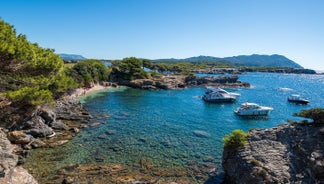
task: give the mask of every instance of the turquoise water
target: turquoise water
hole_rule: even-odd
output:
[[[71,141],[66,145],[56,148],[54,152],[64,152],[65,157],[55,161],[56,167],[61,167],[69,163],[113,163],[122,164],[136,170],[133,165],[143,159],[147,160],[155,166],[163,168],[169,168],[185,166],[193,162],[199,167],[203,167],[207,162],[215,164],[221,172],[221,160],[223,148],[222,137],[235,129],[268,128],[284,123],[289,119],[297,119],[291,115],[301,110],[316,107],[324,107],[324,75],[307,75],[256,73],[240,75],[239,80],[251,83],[252,88],[244,89],[226,89],[241,94],[236,103],[226,104],[210,104],[203,101],[200,96],[206,91],[200,87],[194,87],[181,90],[171,90],[151,91],[126,88],[115,90],[109,90],[83,99],[84,105],[94,117],[94,121],[100,123],[100,125],[84,129]],[[270,106],[274,108],[269,117],[260,119],[247,119],[238,117],[232,112],[244,102],[255,102],[261,105]],[[297,93],[312,101],[309,105],[297,105],[286,102],[288,95]],[[193,134],[197,130],[203,131],[211,136],[201,137]],[[196,181],[202,184],[207,177]],[[290,88],[290,90],[284,90],[280,88]],[[109,116],[107,119],[102,116]]]

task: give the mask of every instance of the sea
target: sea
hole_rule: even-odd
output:
[[[201,98],[206,90],[204,87],[191,87],[181,90],[160,90],[156,91],[135,89],[123,87],[123,88],[110,89],[86,96],[80,99],[84,106],[93,116],[92,122],[97,122],[98,126],[90,126],[81,130],[79,134],[67,144],[54,148],[33,149],[26,160],[26,167],[35,167],[47,165],[48,176],[43,175],[41,180],[51,180],[51,173],[69,164],[119,164],[125,166],[129,172],[141,173],[143,168],[138,167],[138,163],[144,161],[149,162],[152,167],[162,169],[170,173],[158,175],[152,172],[152,177],[159,177],[166,182],[176,181],[178,177],[187,177],[188,183],[221,183],[224,175],[221,164],[222,160],[223,144],[222,138],[236,129],[241,129],[245,131],[258,128],[271,128],[281,124],[286,124],[288,119],[298,121],[302,119],[292,115],[306,109],[324,107],[324,75],[281,74],[273,73],[248,73],[239,76],[239,80],[250,83],[252,88],[225,89],[242,95],[233,103],[223,103],[217,104],[207,103]],[[236,116],[233,111],[245,102],[252,102],[275,108],[267,117],[257,118],[244,118]],[[298,94],[311,101],[308,105],[298,105],[287,102],[287,97],[292,94]],[[180,176],[174,173],[174,168],[183,168],[192,174],[186,173]]]

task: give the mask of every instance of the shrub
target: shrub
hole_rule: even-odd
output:
[[[296,113],[293,115],[297,116],[313,119],[314,123],[324,123],[324,108],[311,108],[313,109],[305,110],[300,111],[302,112]]]
[[[18,102],[23,101],[28,102],[33,105],[38,105],[46,103],[50,103],[52,100],[52,92],[48,90],[44,89],[40,89],[37,87],[24,87],[17,90],[8,92],[8,96],[13,100]]]
[[[69,75],[77,81],[79,81],[82,85],[83,86],[87,86],[92,83],[92,82],[97,83],[101,81],[105,81],[109,79],[108,78],[110,72],[106,66],[100,61],[99,60],[89,59],[90,60],[85,60],[81,61],[76,64],[71,68],[67,68],[67,74]]]
[[[226,147],[237,147],[244,146],[247,142],[247,138],[249,134],[245,132],[242,130],[236,129],[238,130],[234,130],[231,134],[226,134],[224,138],[223,139],[225,148]]]
[[[145,79],[149,77],[142,67],[143,66],[143,61],[137,58],[133,57],[128,57],[130,58],[125,58],[122,60],[116,60],[112,62],[112,71],[113,75],[118,79],[116,80],[128,80],[141,79]]]
[[[37,43],[32,43],[28,41],[26,36],[22,34],[17,35],[16,31],[14,27],[0,19],[0,75],[1,85],[0,90],[11,100],[16,102],[25,103],[33,105],[37,105],[51,102],[54,95],[58,92],[63,92],[66,90],[71,89],[77,86],[76,82],[71,78],[65,75],[63,68],[64,66],[63,60],[56,54],[55,54],[53,49],[48,49],[40,47]]]

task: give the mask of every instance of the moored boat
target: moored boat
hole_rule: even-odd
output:
[[[233,111],[238,115],[241,116],[265,116],[269,114],[273,109],[272,107],[261,106],[255,103],[251,103],[245,102],[247,103],[243,103],[240,107]]]
[[[310,101],[301,97],[300,95],[294,94],[288,97],[288,99],[289,102],[300,104],[308,104]]]
[[[205,93],[202,98],[203,98],[204,101],[216,103],[221,102],[231,102],[235,101],[238,96],[240,96],[240,94],[236,93],[231,93],[226,91],[226,90],[219,88],[215,88],[207,87],[207,91]]]

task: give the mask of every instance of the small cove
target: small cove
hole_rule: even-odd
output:
[[[93,121],[100,125],[83,129],[73,140],[62,146],[50,149],[37,149],[32,151],[27,159],[25,167],[42,170],[37,178],[43,183],[50,181],[58,169],[72,163],[85,164],[120,164],[128,168],[129,172],[140,172],[139,165],[143,160],[155,167],[164,169],[168,172],[181,172],[183,167],[186,172],[193,172],[195,167],[202,172],[202,177],[197,177],[193,174],[183,174],[194,183],[204,183],[210,178],[209,171],[216,166],[221,174],[221,160],[223,148],[222,137],[235,129],[268,128],[284,123],[289,119],[297,119],[291,115],[301,110],[316,107],[323,107],[324,101],[324,75],[306,75],[259,73],[250,73],[240,76],[239,80],[251,83],[253,88],[227,89],[241,94],[236,103],[224,104],[212,104],[206,103],[200,98],[206,89],[199,87],[193,87],[182,90],[152,91],[124,88],[117,90],[108,90],[93,94],[81,99],[85,106],[94,117]],[[233,110],[246,101],[274,107],[269,117],[260,119],[246,119],[235,116]],[[294,93],[298,93],[312,101],[309,105],[295,105],[287,102],[287,96]],[[198,136],[193,132],[198,131],[206,132],[209,136]],[[175,181],[172,175],[164,181]],[[215,181],[221,182],[221,175]],[[292,90],[282,90],[287,87]]]

